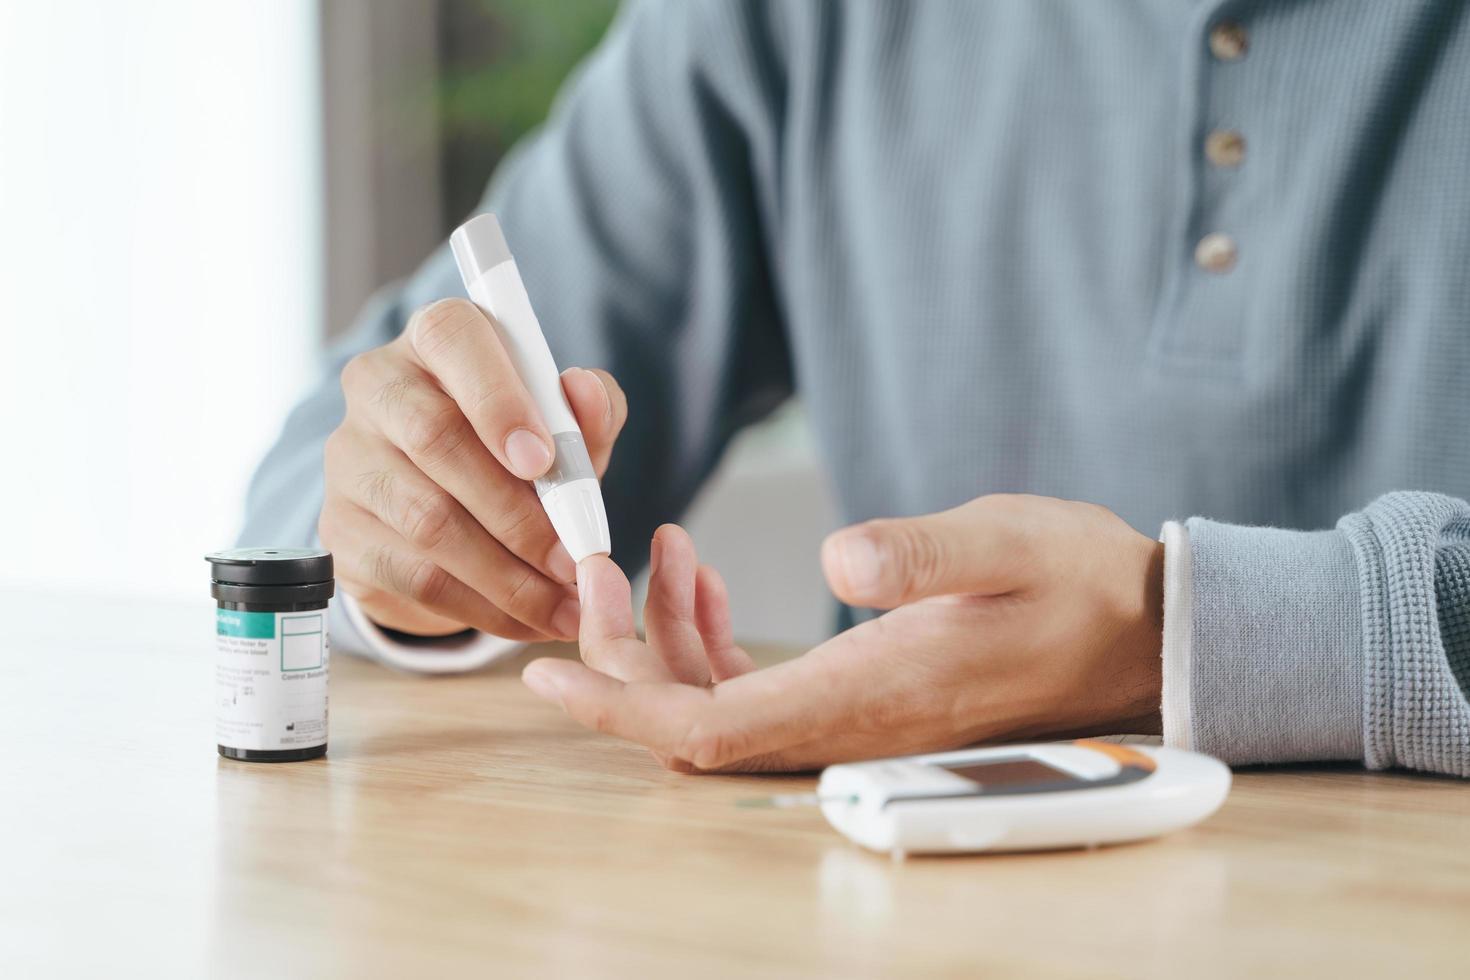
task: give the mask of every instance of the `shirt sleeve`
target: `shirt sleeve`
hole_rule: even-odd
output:
[[[1162,652],[1162,694],[1161,703],[1162,737],[1165,745],[1188,750],[1192,748],[1190,701],[1190,662],[1192,621],[1191,560],[1188,532],[1182,524],[1170,521],[1164,525],[1160,538],[1165,547],[1164,570],[1164,618]]]
[[[736,431],[775,409],[792,392],[791,361],[763,244],[775,204],[756,195],[755,169],[771,158],[774,136],[753,66],[779,56],[744,6],[658,0],[627,5],[597,51],[569,82],[543,131],[512,152],[491,183],[484,207],[497,212],[558,365],[607,368],[629,394],[630,415],[602,482],[616,560],[631,577],[645,561],[652,530],[682,513]],[[346,411],[338,377],[349,358],[395,339],[414,309],[438,298],[465,295],[448,248],[440,247],[411,278],[375,296],[345,341],[331,350],[315,388],[292,412],[278,440],[257,470],[248,495],[242,545],[297,544],[312,540],[323,500],[322,448]],[[429,645],[393,651],[343,602],[340,627],[347,646],[414,669],[446,669],[492,657],[486,646],[439,659]]]
[[[513,656],[525,648],[526,644],[472,630],[451,637],[408,640],[399,638],[368,618],[351,594],[342,593],[332,603],[329,623],[334,650],[366,657],[400,670],[417,673],[459,673],[475,670],[497,661]]]
[[[1171,596],[1166,586],[1164,671],[1166,743],[1191,747],[1236,764],[1321,760],[1358,760],[1373,768],[1403,767],[1470,777],[1470,504],[1433,493],[1402,492],[1385,495],[1328,531],[1305,532],[1229,525],[1200,518],[1189,519],[1177,541],[1189,554],[1187,642],[1170,629]],[[1183,605],[1175,594],[1171,606],[1178,616]],[[1170,546],[1166,536],[1166,583]]]

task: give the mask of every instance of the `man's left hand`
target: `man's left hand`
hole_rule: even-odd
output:
[[[698,565],[692,542],[681,529],[667,524],[653,537],[645,644],[635,633],[628,580],[608,558],[592,557],[579,566],[582,663],[544,658],[527,666],[522,678],[538,695],[562,705],[581,724],[642,743],[666,766],[683,771],[805,770],[843,761],[933,751],[983,742],[1160,730],[1163,548],[1100,506],[1042,497],[986,496],[949,511],[917,518],[877,520],[839,530],[824,542],[821,558],[828,583],[843,602],[890,611],[842,633],[796,659],[760,670],[733,641],[725,588],[712,568]]]

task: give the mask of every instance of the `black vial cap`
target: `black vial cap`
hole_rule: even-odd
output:
[[[222,601],[269,604],[324,600],[334,593],[333,557],[326,550],[294,548],[237,548],[212,553],[204,556],[211,565],[212,595]]]

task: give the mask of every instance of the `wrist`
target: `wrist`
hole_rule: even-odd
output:
[[[339,634],[344,642],[341,648],[364,655],[398,669],[416,673],[457,673],[472,670],[519,652],[526,644],[473,630],[439,637],[420,636],[404,640],[372,620],[351,593],[345,590],[334,604],[334,648]]]
[[[1120,725],[1133,734],[1160,734],[1162,730],[1161,703],[1163,676],[1161,655],[1164,632],[1164,585],[1165,549],[1162,542],[1137,535],[1138,539],[1130,565],[1131,573],[1120,580],[1127,583],[1124,624],[1116,657],[1126,663],[1126,669],[1119,673],[1116,691]]]

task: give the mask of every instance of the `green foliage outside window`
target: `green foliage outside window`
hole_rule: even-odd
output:
[[[437,99],[442,138],[445,144],[446,216],[453,220],[476,202],[494,165],[515,142],[537,126],[545,117],[565,77],[599,41],[617,9],[617,0],[448,0],[443,10],[441,44],[443,59]]]

